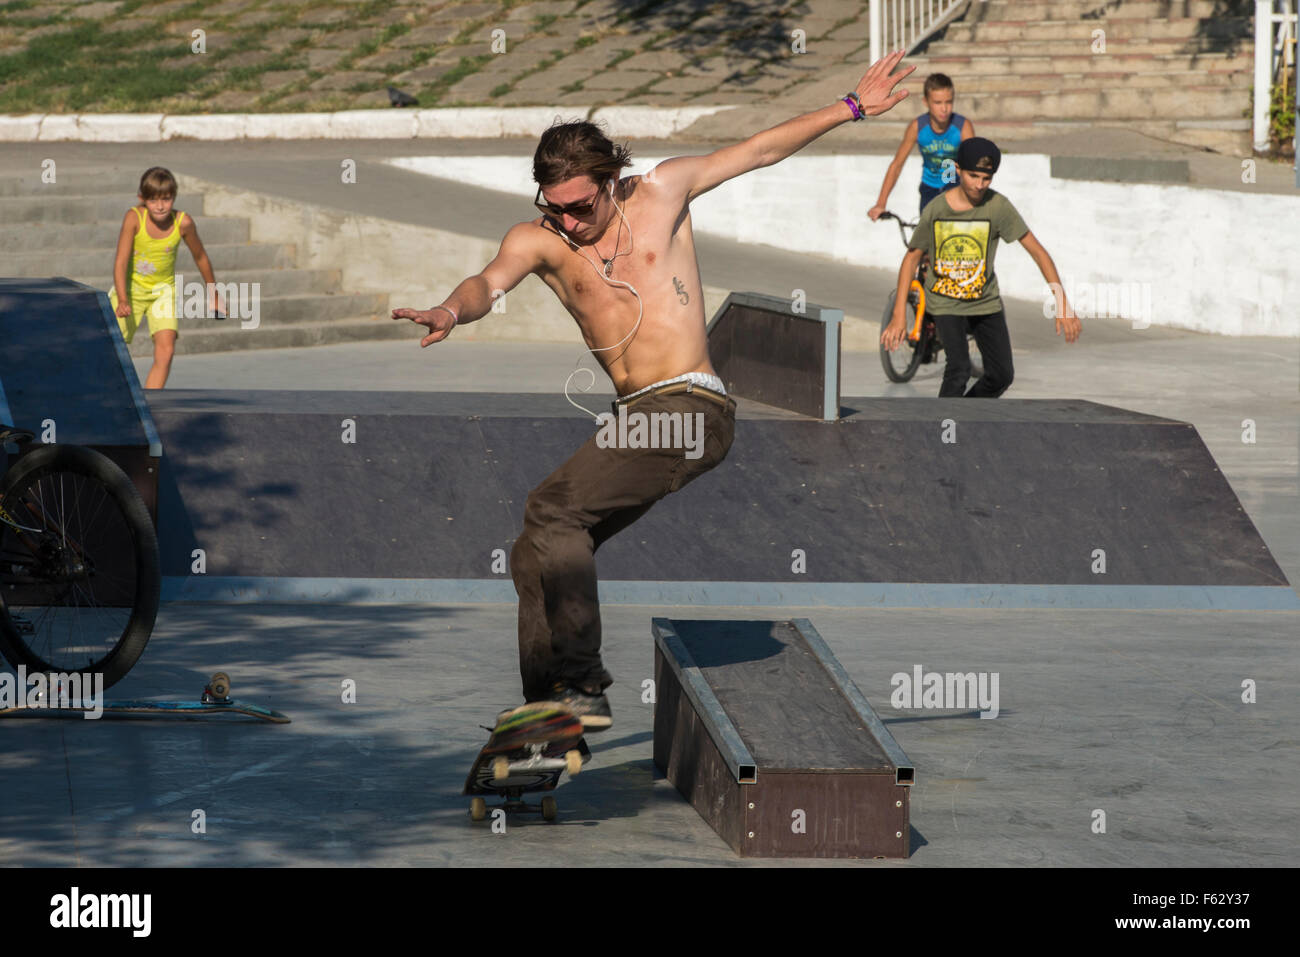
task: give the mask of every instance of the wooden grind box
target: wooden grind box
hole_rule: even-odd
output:
[[[656,704],[654,728],[654,763],[734,851],[745,857],[907,858],[910,850],[909,791],[915,777],[911,763],[807,619],[787,621],[679,620],[656,618],[651,625],[655,639]]]

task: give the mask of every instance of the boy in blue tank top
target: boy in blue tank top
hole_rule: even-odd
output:
[[[926,79],[923,90],[928,111],[908,126],[899,149],[888,169],[876,204],[867,213],[873,222],[885,211],[888,199],[914,144],[919,148],[924,162],[920,190],[920,209],[924,210],[929,201],[956,183],[955,156],[960,143],[974,135],[973,125],[966,117],[953,112],[954,87],[950,77],[936,72]],[[944,179],[946,161],[948,165],[948,180]]]

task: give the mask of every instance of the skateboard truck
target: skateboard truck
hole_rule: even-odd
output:
[[[230,703],[230,678],[225,672],[217,672],[211,678],[205,688],[200,700],[204,704],[220,704],[225,705]]]
[[[581,721],[566,709],[549,704],[538,704],[517,709],[500,719],[488,743],[479,753],[467,779],[464,794],[471,795],[470,814],[472,821],[486,820],[488,809],[485,793],[505,798],[497,807],[509,813],[540,813],[545,821],[554,821],[558,815],[555,798],[547,794],[537,806],[524,801],[522,796],[531,791],[551,791],[557,787],[566,771],[571,776],[578,774],[591,755],[583,739]]]

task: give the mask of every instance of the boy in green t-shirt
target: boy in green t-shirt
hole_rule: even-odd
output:
[[[989,188],[992,177],[1000,165],[1000,150],[989,140],[975,136],[963,141],[957,153],[958,184],[935,198],[923,211],[902,264],[892,319],[881,334],[881,344],[892,351],[903,342],[906,293],[922,256],[928,254],[932,267],[927,275],[926,310],[933,317],[947,357],[940,397],[998,397],[1013,381],[1011,345],[993,266],[999,239],[1022,243],[1057,296],[1056,329],[1072,344],[1082,329],[1064,295],[1054,263],[1007,198]],[[984,363],[984,374],[969,390],[965,389],[972,370],[967,342],[967,331],[973,333]]]

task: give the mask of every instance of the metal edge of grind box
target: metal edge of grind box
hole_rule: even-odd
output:
[[[739,784],[753,784],[757,782],[757,763],[743,741],[669,620],[665,618],[652,618],[652,629],[656,642],[665,651],[664,658],[676,676],[684,692],[695,708],[696,713],[705,725],[722,758]]]
[[[868,731],[879,743],[894,768],[896,785],[909,787],[914,784],[915,770],[910,760],[826,644],[809,619],[791,619],[792,623],[800,633],[814,655],[828,672],[839,690],[847,699]]]
[[[741,857],[872,858],[906,859],[910,854],[909,791],[916,777],[910,761],[807,619],[747,621],[681,621],[654,617],[651,624],[656,643],[655,765],[729,847]],[[762,717],[764,705],[751,703],[743,688],[756,677],[742,643],[736,663],[746,670],[729,677],[724,659],[703,670],[690,650],[704,633],[690,640],[685,625],[695,629],[768,626],[787,650],[779,653],[788,664],[778,667],[775,680],[795,682],[778,693],[794,704],[794,711]],[[822,728],[833,737],[805,741],[798,727],[822,723],[834,711],[841,715]],[[762,741],[743,738],[740,726],[765,737]],[[726,708],[741,709],[733,719]]]

